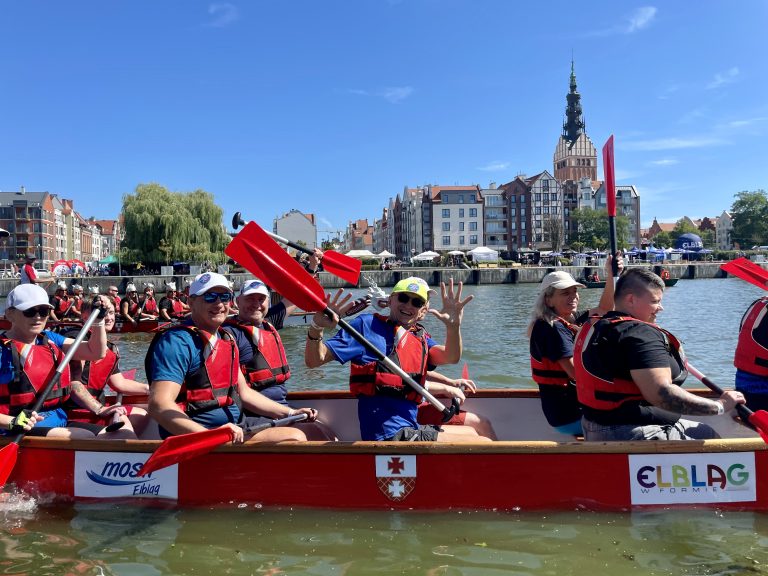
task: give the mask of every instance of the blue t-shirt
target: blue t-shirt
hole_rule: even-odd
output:
[[[376,395],[372,396],[360,395],[358,399],[358,414],[362,440],[384,440],[390,438],[400,430],[407,427],[418,428],[417,417],[417,403],[404,399]],[[379,350],[389,355],[393,349],[395,332],[391,325],[381,321],[372,314],[361,314],[348,323]],[[376,361],[376,357],[342,328],[325,343],[337,361],[343,364],[350,361],[360,365]],[[428,336],[427,343],[429,349],[437,343]]]
[[[154,346],[148,375],[150,383],[160,380],[170,381],[178,384],[183,385],[187,375],[200,369],[202,362],[202,342],[187,331],[178,329],[167,331],[159,337]],[[240,412],[236,404],[225,407],[221,407],[193,416],[192,419],[209,429],[217,427],[229,422],[237,422],[240,418]]]

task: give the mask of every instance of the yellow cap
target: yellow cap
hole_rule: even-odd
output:
[[[392,293],[405,292],[417,295],[428,302],[430,293],[436,293],[434,290],[430,289],[426,281],[417,277],[409,277],[399,281],[393,288]]]

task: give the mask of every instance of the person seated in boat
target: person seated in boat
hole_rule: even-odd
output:
[[[107,296],[111,298],[115,307],[116,312],[120,310],[121,299],[119,295],[118,287],[114,285],[110,285],[107,290]]]
[[[120,313],[123,320],[130,322],[134,325],[138,324],[138,322],[141,316],[141,305],[135,284],[129,283],[126,287],[126,295],[120,303]]]
[[[81,312],[83,300],[83,289],[82,285],[76,283],[71,285],[72,297],[72,303],[66,316],[67,319],[79,321],[81,320]]]
[[[455,442],[487,440],[470,427],[449,425],[420,425],[417,420],[418,407],[422,399],[406,382],[382,367],[375,356],[371,354],[343,328],[328,340],[323,340],[324,328],[335,328],[339,316],[344,316],[351,303],[351,295],[342,296],[342,289],[332,297],[327,296],[328,304],[336,315],[330,319],[321,312],[317,312],[307,333],[305,349],[305,362],[308,367],[315,368],[334,360],[342,363],[351,362],[350,389],[358,397],[358,414],[362,440],[427,441]],[[464,308],[474,297],[461,298],[462,282],[455,291],[452,280],[449,288],[442,284],[442,310],[429,309],[430,289],[425,281],[411,276],[398,282],[389,297],[389,317],[364,313],[355,317],[349,324],[415,379],[421,386],[425,384],[428,367],[454,363],[460,360],[462,349],[460,327]],[[418,328],[418,320],[428,311],[446,325],[446,342],[442,346],[427,336]],[[456,396],[456,388],[436,383],[429,391]]]
[[[768,306],[768,295],[756,300],[748,307],[741,320],[737,345],[734,358],[734,364],[736,368],[735,389],[743,393],[752,410],[768,410],[768,315],[765,310]]]
[[[66,407],[69,421],[87,422],[107,427],[115,416],[105,414],[107,395],[107,387],[118,394],[118,402],[123,395],[132,396],[146,396],[149,391],[148,385],[125,377],[120,371],[119,362],[120,357],[118,345],[108,339],[105,357],[101,359],[88,361],[76,360],[71,363],[70,369],[73,388],[82,392],[80,402],[70,401]],[[118,418],[124,422],[123,430],[134,437],[141,435],[150,421],[145,409],[137,406],[125,406],[117,412]],[[115,326],[115,309],[112,300],[106,296],[101,296],[100,301],[105,310],[105,329],[108,334]],[[93,302],[86,301],[83,305],[83,321],[87,320],[93,310]],[[69,332],[63,333],[71,337],[74,331],[70,328]],[[82,398],[86,399],[83,406]]]
[[[233,337],[238,349],[240,365],[242,371],[249,386],[266,397],[280,404],[288,406],[286,383],[291,375],[286,353],[277,330],[269,322],[266,316],[270,307],[270,290],[262,281],[255,279],[244,284],[237,297],[238,311],[237,315],[225,321],[224,327]],[[333,440],[337,437],[328,427],[320,422],[316,421],[311,423],[297,425],[306,435],[308,440]],[[246,416],[259,416],[245,408],[244,412]]]
[[[177,296],[176,286],[175,282],[168,282],[166,285],[166,293],[159,303],[159,318],[164,321],[170,321],[174,319],[178,319],[183,317],[188,313],[189,309]]]
[[[39,413],[28,410],[35,402],[37,396],[47,385],[75,340],[45,329],[50,307],[46,291],[33,283],[18,286],[9,292],[6,303],[6,316],[12,327],[0,336],[0,428],[3,434],[14,434],[25,430],[29,435],[69,438],[116,437],[104,432],[103,427],[68,421],[64,407],[72,394],[76,393],[73,388],[68,365],[62,370],[60,380],[45,400]],[[105,321],[101,320],[92,325],[89,339],[80,343],[74,354],[73,359],[93,361],[103,358],[106,353]],[[116,408],[104,410],[105,416],[115,412]]]
[[[306,414],[309,422],[316,419],[318,411],[308,408],[293,409],[270,399],[248,386],[240,367],[238,348],[230,333],[222,328],[230,309],[229,303],[234,298],[227,279],[221,274],[210,272],[197,276],[190,287],[190,318],[157,334],[150,345],[145,362],[146,373],[150,382],[149,413],[159,424],[161,437],[224,427],[232,429],[235,443],[244,442],[244,430],[238,423],[246,427],[274,418],[280,418],[299,413]],[[255,441],[306,441],[306,435],[298,427],[277,427],[263,430],[252,436]],[[240,405],[261,416],[245,418],[241,414]]]
[[[70,308],[74,302],[67,294],[66,283],[62,280],[57,282],[54,294],[49,298],[49,302],[52,307],[48,318],[53,321],[61,321],[67,318]]]
[[[716,400],[694,395],[681,387],[687,373],[684,354],[677,338],[656,324],[656,317],[663,309],[661,302],[665,286],[662,279],[648,269],[635,268],[624,273],[618,280],[615,291],[615,309],[602,317],[591,317],[580,330],[574,346],[574,359],[577,393],[583,412],[582,425],[586,440],[604,441],[657,440],[678,440],[718,438],[717,432],[709,425],[680,418],[682,414],[703,416],[723,414],[744,401],[743,393],[727,390]]]
[[[562,434],[582,435],[581,420],[581,411],[577,398],[574,376],[573,347],[578,328],[591,316],[604,314],[613,309],[614,281],[612,270],[612,256],[606,259],[606,285],[596,308],[579,311],[578,307],[580,299],[578,289],[586,287],[574,279],[568,272],[558,271],[547,274],[542,281],[528,328],[530,361],[532,378],[538,385],[542,409],[549,424]],[[619,273],[623,270],[623,259],[617,254]]]
[[[158,303],[157,302],[154,295],[154,285],[151,283],[146,283],[143,292],[143,297],[140,304],[141,312],[140,320],[147,319],[157,319],[159,315]]]
[[[597,271],[594,271],[591,275],[589,279],[590,282],[599,282],[601,281],[599,275]]]

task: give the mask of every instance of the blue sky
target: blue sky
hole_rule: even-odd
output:
[[[768,66],[765,45],[768,4],[762,0],[717,1],[707,0],[648,3],[484,0],[210,1],[184,0],[76,1],[0,0],[2,90],[0,94],[0,190],[45,190],[72,199],[83,216],[115,217],[124,197],[140,183],[157,182],[175,191],[208,190],[224,210],[227,222],[236,209],[265,226],[292,208],[317,214],[320,230],[342,230],[350,219],[379,217],[387,202],[406,186],[504,183],[521,173],[531,175],[552,167],[552,157],[562,125],[572,53],[589,135],[599,150],[610,134],[615,134],[617,184],[635,184],[641,196],[641,223],[720,215],[739,191],[767,188],[764,153],[768,121]]]

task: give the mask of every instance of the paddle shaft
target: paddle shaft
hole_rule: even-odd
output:
[[[76,337],[73,343],[58,366],[53,376],[46,386],[40,393],[36,399],[30,410],[33,412],[39,411],[48,396],[59,381],[64,371],[73,357],[88,331],[93,324],[98,318],[98,313],[92,313],[89,317]],[[12,442],[18,444],[22,439],[26,435],[27,431],[22,431],[15,436]]]
[[[243,426],[244,433],[255,433],[274,427],[286,426],[304,421],[308,419],[308,415],[305,413],[298,413],[278,419],[275,419],[265,423],[253,426]]]
[[[348,323],[343,319],[339,319],[338,324],[371,353],[385,366],[391,371],[396,374],[408,384],[412,388],[427,400],[432,406],[441,411],[444,417],[444,421],[451,418],[455,414],[452,408],[446,407],[422,386],[418,383],[400,367],[396,364]],[[332,317],[333,313],[331,309],[327,307],[324,312],[327,316]]]
[[[688,362],[686,362],[687,369],[692,375],[708,387],[712,391],[719,395],[723,394],[724,390]],[[736,404],[736,410],[743,421],[748,422],[750,417],[755,413],[744,404]]]

